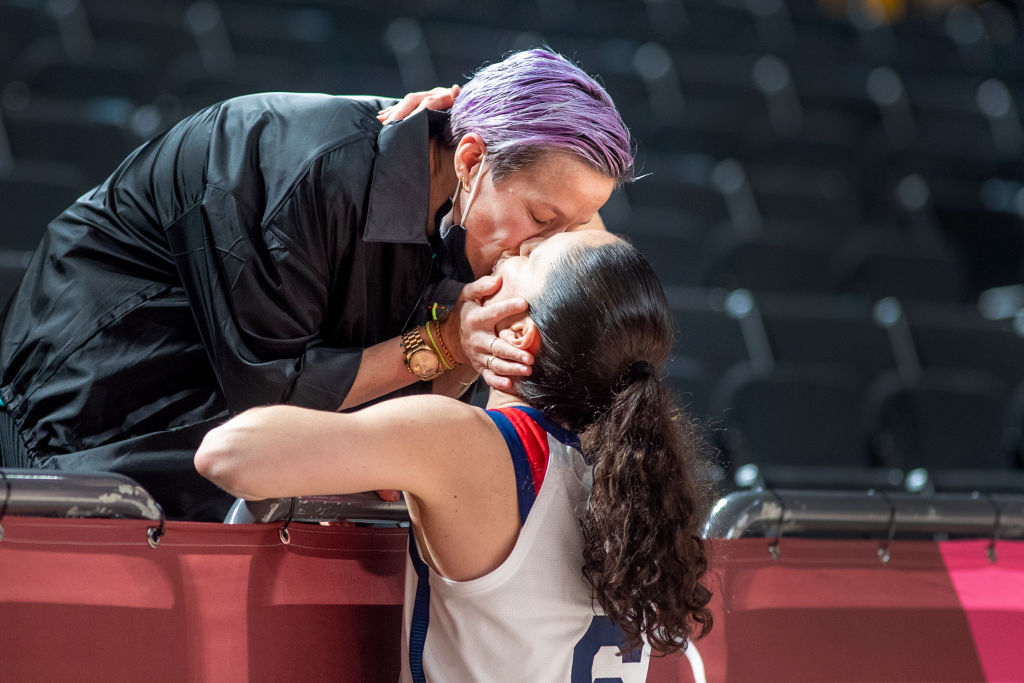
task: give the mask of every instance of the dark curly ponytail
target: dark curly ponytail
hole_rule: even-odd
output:
[[[531,376],[516,385],[521,398],[554,420],[580,432],[585,453],[594,463],[594,484],[581,521],[584,543],[582,573],[604,611],[626,633],[625,647],[636,646],[642,638],[658,651],[671,652],[684,648],[689,638],[703,636],[711,627],[710,592],[701,580],[709,567],[705,547],[699,533],[709,502],[705,485],[698,481],[703,446],[694,424],[676,408],[673,397],[658,376],[671,352],[673,329],[668,304],[658,279],[645,259],[626,241],[568,252],[550,271],[542,293],[531,305],[530,314],[541,331],[541,347]]]

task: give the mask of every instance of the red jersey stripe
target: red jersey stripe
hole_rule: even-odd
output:
[[[549,437],[548,432],[524,412],[511,407],[495,409],[508,418],[519,436],[530,464],[535,493],[539,493],[547,470],[549,455]]]

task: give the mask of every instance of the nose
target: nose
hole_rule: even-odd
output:
[[[522,242],[519,249],[519,254],[522,256],[527,256],[538,246],[543,242],[543,237],[533,237],[535,238],[528,239]]]

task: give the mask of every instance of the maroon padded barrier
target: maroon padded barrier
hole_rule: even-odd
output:
[[[6,533],[0,548],[0,678],[6,681],[102,681],[125,680],[180,681],[274,681],[289,680],[394,681],[398,679],[402,589],[407,531],[291,524],[289,545],[281,544],[277,526],[169,523],[157,549],[148,547],[145,530],[154,522],[127,520],[72,520],[5,517],[2,521]]]
[[[25,681],[76,680],[260,681],[283,680],[396,681],[398,676],[402,589],[407,533],[401,530],[291,524],[289,545],[281,543],[277,526],[170,523],[158,549],[146,545],[147,521],[6,518],[0,549],[0,680]],[[987,559],[985,541],[893,541],[888,564],[881,563],[873,541],[782,539],[778,561],[770,556],[766,538],[712,542],[715,629],[684,656],[652,657],[648,678],[650,682],[895,681],[1024,681],[1024,541],[999,541],[996,564]]]

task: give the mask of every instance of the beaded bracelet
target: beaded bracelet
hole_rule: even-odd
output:
[[[435,302],[430,308],[431,315],[434,322],[436,322],[437,336],[437,343],[434,348],[442,358],[446,359],[450,367],[449,370],[462,364],[457,362],[444,341],[440,326],[449,316],[451,312],[443,305]],[[441,313],[439,317],[438,313],[439,308]],[[430,331],[428,327],[428,335]]]
[[[450,361],[451,356],[446,347],[442,353],[441,347],[440,349],[430,325],[435,321],[427,321],[425,327],[429,341],[445,370],[451,370],[454,366],[452,363],[453,359]],[[440,338],[440,330],[438,330],[438,338]]]

